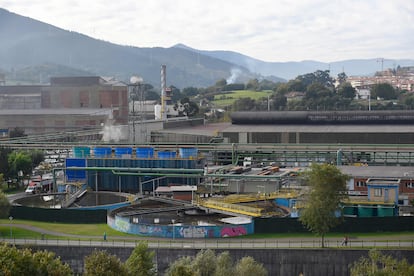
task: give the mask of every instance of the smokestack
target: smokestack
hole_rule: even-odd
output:
[[[166,113],[166,65],[162,65],[161,68],[161,119],[164,120],[167,118]]]

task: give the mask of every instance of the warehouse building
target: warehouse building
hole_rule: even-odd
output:
[[[13,129],[17,127],[24,130],[26,134],[33,134],[46,133],[93,128],[100,127],[109,121],[114,125],[125,125],[128,121],[128,92],[127,85],[114,79],[95,76],[86,77],[52,77],[50,81],[50,85],[32,85],[0,86],[0,129]]]

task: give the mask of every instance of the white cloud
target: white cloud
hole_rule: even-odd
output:
[[[69,30],[75,31],[116,43],[144,47],[169,47],[177,43],[183,43],[193,48],[209,50],[229,50],[238,52],[267,61],[296,61],[308,59],[326,62],[354,58],[373,58],[377,57],[396,58],[414,58],[414,37],[414,2],[403,0],[303,0],[299,1],[279,0],[259,0],[255,2],[244,0],[211,0],[207,1],[197,0],[142,0],[138,1],[126,0],[121,1],[105,0],[86,1],[80,0],[51,0],[47,1],[33,0],[3,0],[0,6],[12,12],[26,16]]]

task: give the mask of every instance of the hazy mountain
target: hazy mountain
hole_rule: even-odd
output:
[[[264,76],[273,75],[289,80],[301,75],[314,72],[317,70],[330,70],[331,74],[336,77],[338,73],[345,72],[348,76],[361,75],[372,75],[383,69],[392,68],[399,66],[414,66],[414,59],[387,59],[383,58],[369,59],[360,59],[339,61],[328,63],[313,61],[289,62],[267,62],[252,58],[236,52],[228,51],[207,51],[194,49],[182,44],[178,44],[174,47],[190,50],[202,54],[221,59],[246,68],[251,71]]]
[[[15,14],[0,8],[0,72],[6,75],[6,84],[26,82],[45,83],[52,76],[98,75],[103,76],[112,76],[127,83],[131,75],[141,75],[145,82],[160,88],[160,68],[163,63],[167,66],[167,84],[182,88],[190,86],[201,87],[211,86],[219,80],[224,78],[236,82],[245,82],[252,78],[265,78],[276,81],[280,81],[292,79],[299,75],[321,70],[331,69],[332,74],[336,74],[344,70],[347,75],[368,75],[380,70],[381,65],[385,68],[401,65],[414,65],[414,60],[384,60],[381,64],[375,60],[353,60],[334,62],[330,64],[313,61],[291,62],[267,62],[259,60],[232,51],[205,51],[193,49],[184,45],[180,44],[170,48],[143,48],[118,45],[106,41],[98,40],[76,32],[67,31],[45,23]]]
[[[162,64],[167,64],[167,85],[173,85],[180,88],[188,86],[204,87],[214,84],[217,80],[230,77],[232,68],[238,68],[240,82],[258,76],[239,66],[210,56],[196,54],[192,51],[176,48],[142,48],[118,45],[108,42],[96,39],[74,32],[67,31],[47,24],[0,9],[0,36],[3,40],[0,44],[0,68],[6,72],[6,84],[11,73],[24,68],[46,64],[55,64],[82,71],[101,76],[116,76],[119,80],[128,81],[131,75],[141,75],[145,82],[160,87],[160,68]],[[43,79],[44,75],[51,73],[39,71],[39,76],[35,80]]]

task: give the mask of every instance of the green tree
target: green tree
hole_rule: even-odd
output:
[[[334,80],[329,76],[330,71],[328,70],[318,70],[313,73],[310,73],[303,75],[298,76],[296,79],[300,81],[307,87],[312,84],[314,83],[318,83],[332,90],[333,90],[334,84]]]
[[[272,110],[282,110],[286,107],[287,103],[287,99],[285,95],[281,93],[277,93],[272,94],[271,98],[271,102]]]
[[[61,262],[60,258],[56,258],[54,253],[46,251],[39,251],[34,253],[29,249],[18,249],[14,246],[3,243],[0,246],[0,275],[53,275],[60,276],[73,275],[73,273],[68,265]]]
[[[8,178],[9,176],[9,172],[10,170],[8,160],[8,155],[13,151],[9,148],[3,147],[0,147],[0,173],[3,173],[5,178]]]
[[[11,206],[11,205],[6,195],[1,191],[0,192],[0,218],[7,218],[9,215],[10,210]]]
[[[414,95],[405,95],[404,96],[403,95],[399,101],[402,105],[403,104],[406,109],[414,109]]]
[[[305,180],[311,189],[310,193],[306,201],[304,209],[301,210],[299,219],[309,230],[321,236],[322,246],[324,248],[324,236],[328,233],[330,229],[339,224],[342,220],[342,213],[339,217],[337,213],[340,208],[340,203],[342,199],[346,198],[346,182],[349,178],[349,176],[342,174],[340,170],[335,166],[330,164],[319,164],[313,163],[308,171],[304,173]]]
[[[330,90],[322,84],[316,82],[311,84],[307,87],[307,88],[305,96],[303,100],[304,102],[304,106],[311,110],[328,109],[332,109],[334,104],[336,102],[334,99],[334,95],[331,90]]]
[[[24,175],[30,174],[31,173],[32,165],[32,161],[31,157],[27,152],[21,151],[14,151],[8,155],[8,160],[10,177],[17,177],[18,171],[22,171]]]
[[[57,276],[72,275],[73,273],[71,269],[68,264],[62,263],[59,257],[56,257],[55,253],[48,251],[45,250],[41,251],[37,251],[32,254],[32,258],[34,265],[36,269],[36,275],[53,275]]]
[[[231,276],[235,275],[248,276],[252,275],[263,276],[267,275],[267,272],[263,265],[257,262],[251,257],[245,257],[241,259],[235,264],[233,264],[230,254],[226,251],[216,256],[213,250],[208,249],[206,250],[201,250],[194,258],[187,256],[178,259],[169,266],[165,275],[172,276]]]
[[[134,249],[129,257],[125,263],[126,269],[130,275],[145,276],[149,276],[156,275],[156,269],[154,265],[153,260],[155,255],[155,251],[149,251],[147,242],[140,242]]]
[[[224,251],[217,256],[216,266],[216,270],[215,271],[214,276],[231,276],[235,275],[235,273],[232,259],[229,252],[228,251]]]
[[[182,99],[181,98],[180,102],[183,106],[184,108],[184,112],[183,110],[184,115],[185,115],[189,117],[193,117],[198,114],[199,110],[199,109],[198,105],[194,102],[190,101],[189,98],[186,97]]]
[[[355,98],[356,94],[356,90],[349,82],[345,82],[339,85],[338,90],[337,90],[339,95],[344,98],[353,99]]]
[[[198,88],[194,87],[187,87],[182,89],[182,94],[186,97],[190,97],[195,96],[199,94],[199,92]]]
[[[115,256],[110,254],[105,251],[99,250],[94,250],[90,255],[85,257],[84,264],[85,276],[121,276],[128,275],[127,270],[124,265],[120,260],[120,259]]]
[[[301,79],[297,78],[296,79],[288,81],[288,83],[287,84],[289,93],[290,91],[305,92],[306,90],[307,85],[305,85],[305,84]]]
[[[252,257],[248,256],[244,257],[237,262],[235,266],[235,275],[242,276],[249,276],[253,275],[258,276],[264,276],[268,275],[267,271],[263,266],[263,264],[256,262]]]
[[[396,99],[397,98],[397,94],[394,88],[390,84],[386,83],[380,83],[372,86],[371,91],[371,98],[380,98],[386,100]]]
[[[44,161],[45,157],[44,152],[39,150],[35,150],[31,151],[32,168],[36,167],[37,166],[43,161]]]
[[[250,111],[255,110],[256,106],[256,102],[255,100],[248,97],[246,98],[240,98],[233,102],[232,106],[232,110],[235,111]]]
[[[259,87],[259,83],[258,79],[251,79],[251,81],[250,79],[246,85],[246,89],[249,90],[258,91],[260,86]]]
[[[192,258],[189,256],[185,256],[178,259],[169,265],[168,270],[167,268],[166,275],[169,276],[196,276],[196,274],[193,270],[192,265]]]
[[[196,272],[198,276],[205,276],[214,275],[216,269],[217,263],[217,259],[214,251],[210,249],[206,249],[208,250],[202,250],[198,252],[192,263],[193,267]]]
[[[375,249],[371,249],[368,254],[368,257],[362,257],[357,261],[351,265],[350,270],[350,276],[355,276],[410,276],[414,275],[414,265],[410,265],[405,259],[401,260],[398,260],[390,256],[385,255]]]
[[[344,72],[342,72],[338,74],[337,77],[337,81],[338,81],[340,85],[346,82],[348,77]]]

